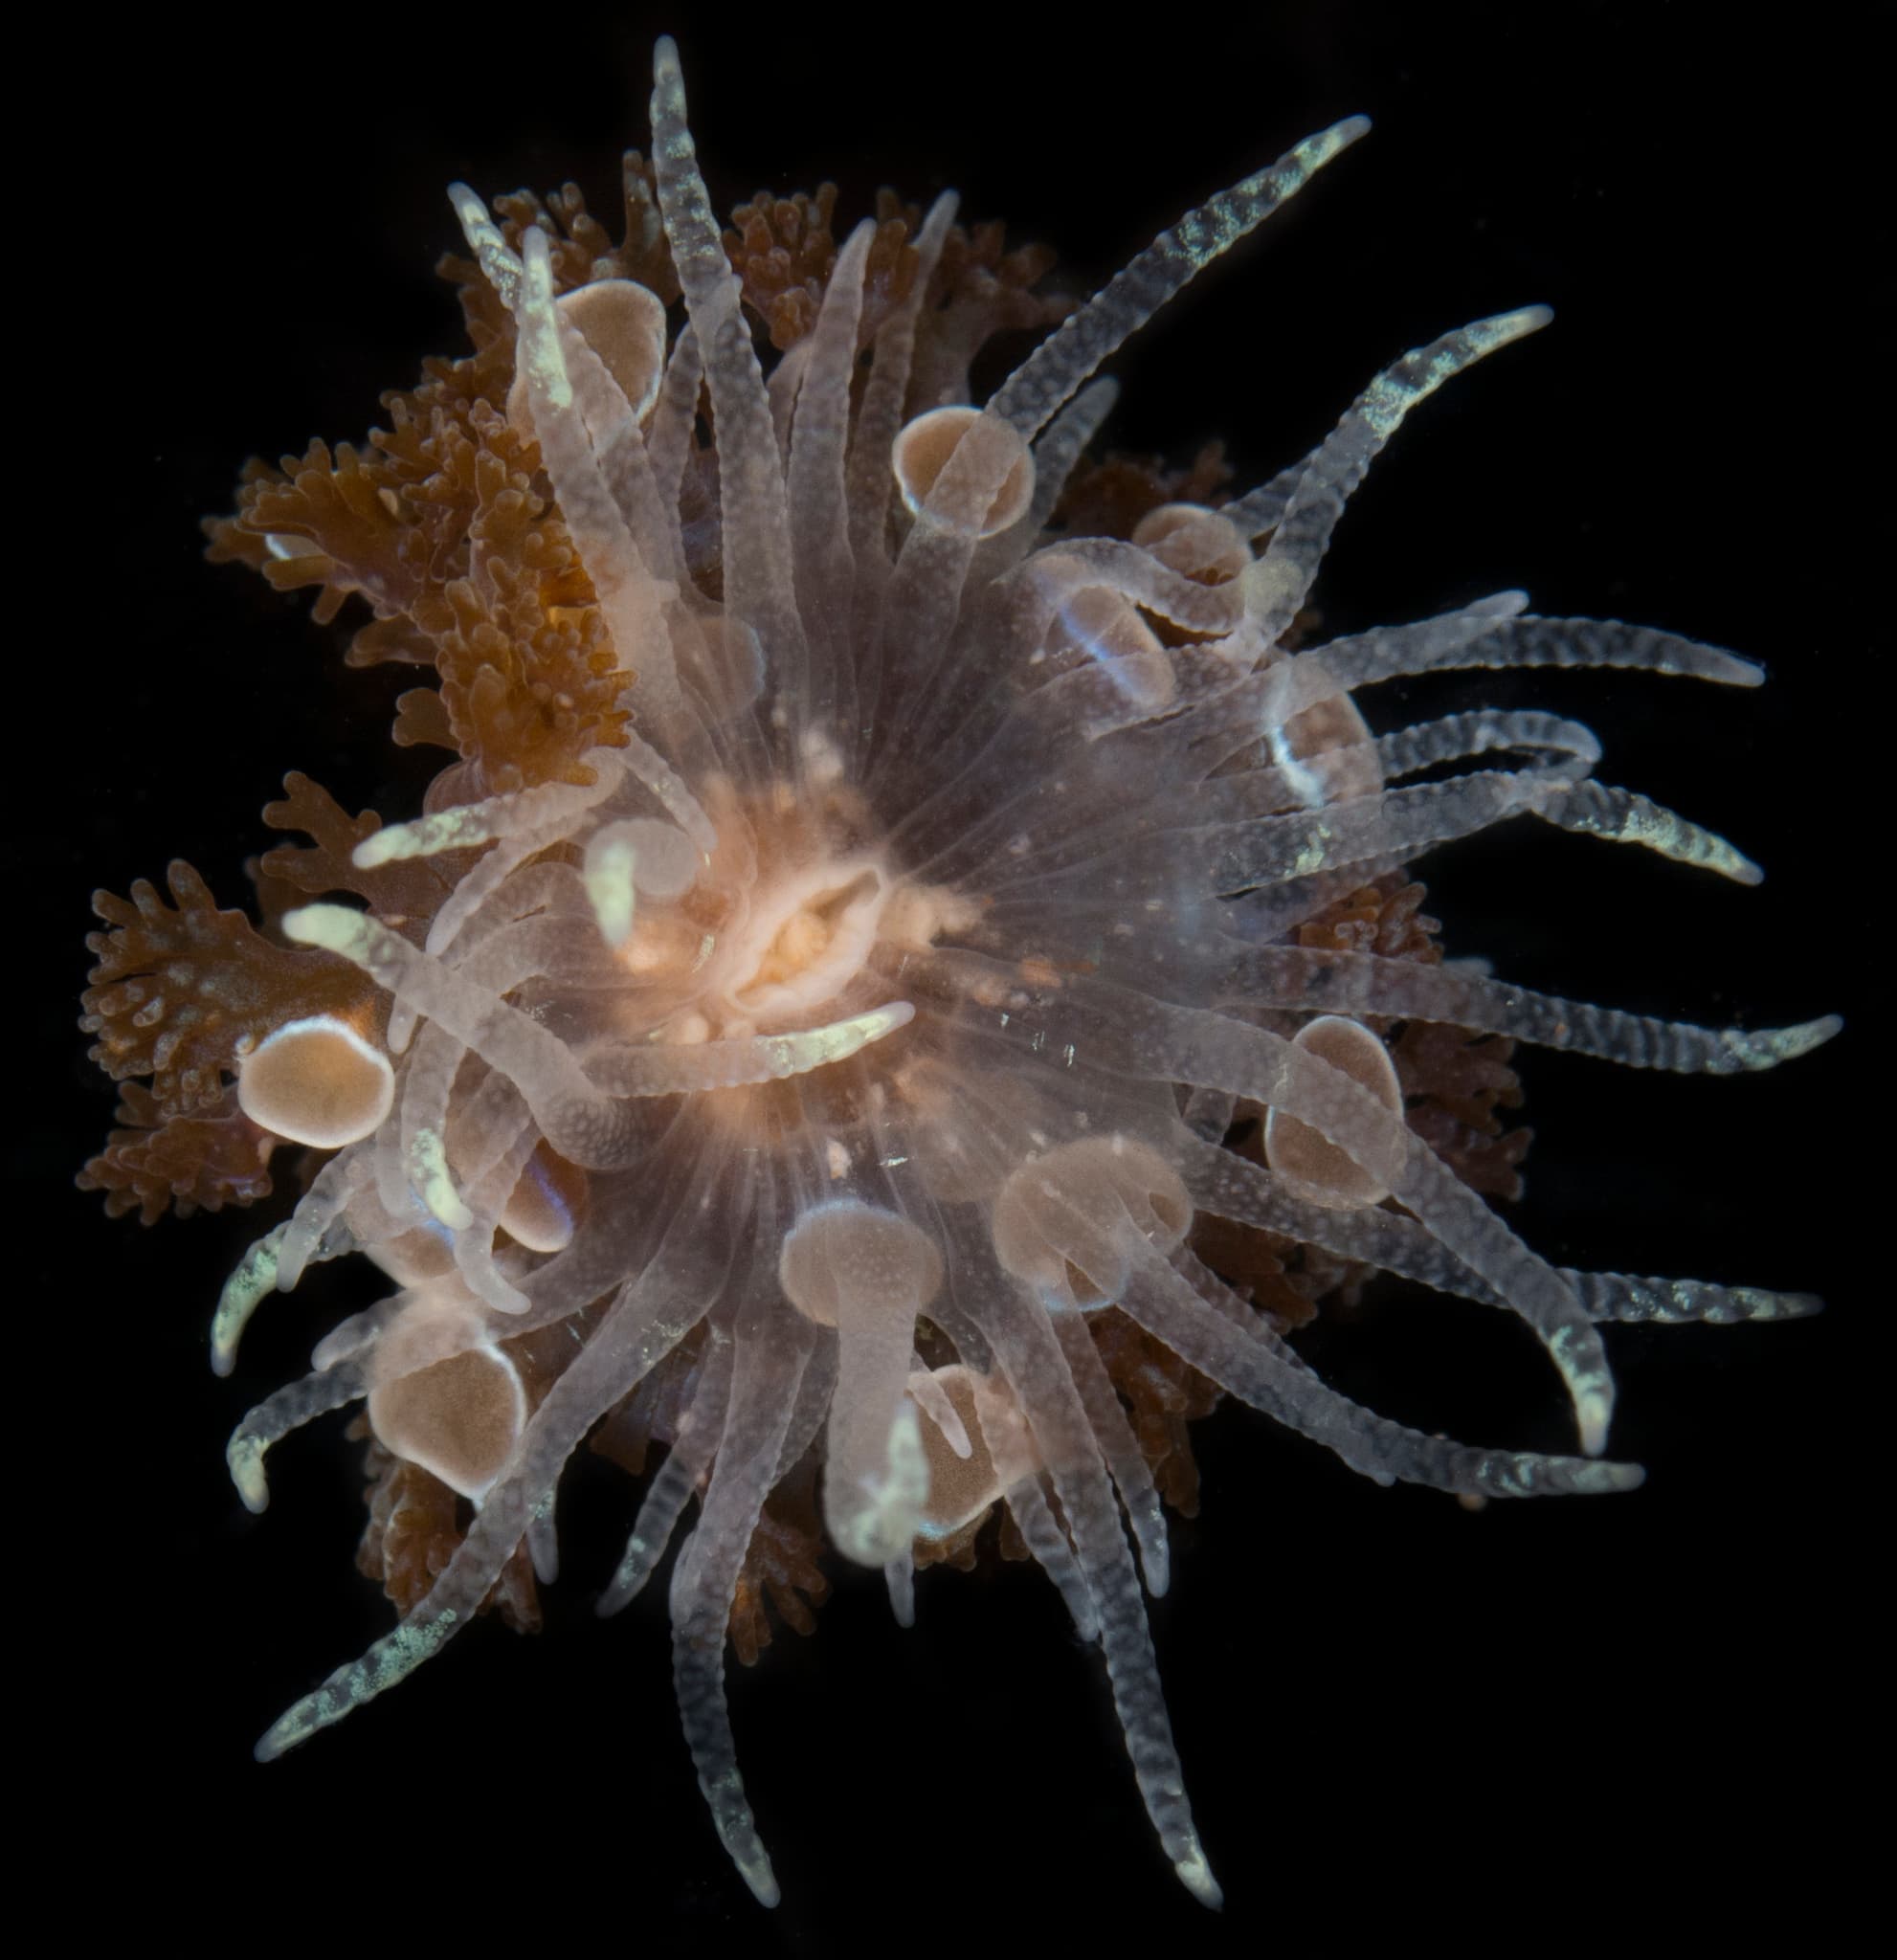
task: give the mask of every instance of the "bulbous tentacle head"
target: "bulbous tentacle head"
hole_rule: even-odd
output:
[[[1035,468],[1032,455],[1017,434],[996,419],[971,406],[949,406],[930,411],[904,424],[892,448],[892,467],[903,501],[912,515],[979,538],[993,537],[1010,528],[1026,514],[1033,498]],[[937,496],[937,485],[966,438],[971,446],[960,468],[964,480],[949,479]]]
[[[393,1455],[427,1470],[463,1497],[480,1500],[504,1469],[528,1417],[525,1389],[512,1358],[486,1336],[481,1309],[458,1285],[446,1281],[422,1287],[382,1331],[366,1355],[367,1414],[376,1439]]]
[[[656,403],[664,368],[666,345],[666,309],[656,294],[632,279],[599,279],[562,295],[554,304],[563,325],[575,329],[611,373],[637,420],[644,423]],[[518,374],[505,400],[508,418],[524,438],[534,436],[526,378]]]
[[[914,1405],[905,1394],[918,1316],[939,1292],[944,1271],[940,1251],[920,1228],[897,1214],[852,1200],[805,1214],[786,1238],[778,1263],[783,1291],[793,1306],[815,1324],[837,1328],[839,1370],[829,1413],[824,1495],[826,1527],[838,1549],[857,1563],[882,1568],[907,1551],[914,1541],[929,1494],[928,1469]]]
[[[1170,1252],[1184,1238],[1193,1219],[1193,1205],[1176,1171],[1150,1147],[1117,1133],[1065,1144],[1017,1168],[995,1198],[992,1227],[995,1253],[1003,1267],[1035,1288],[1050,1305],[1088,1308],[1109,1303],[1123,1291],[1128,1272],[1128,1234],[1135,1232],[1163,1252]]]
[[[1312,1126],[1275,1107],[1267,1113],[1263,1138],[1266,1162],[1272,1169],[1293,1185],[1299,1197],[1332,1209],[1357,1209],[1378,1204],[1390,1195],[1388,1185]],[[1375,1096],[1394,1116],[1401,1119],[1405,1104],[1395,1068],[1381,1039],[1358,1022],[1339,1015],[1323,1015],[1309,1022],[1293,1037],[1293,1045],[1331,1066]]]
[[[388,1114],[393,1101],[394,1074],[387,1055],[347,1023],[328,1014],[292,1020],[278,1028],[239,1061],[237,1100],[249,1119],[280,1138],[319,1148],[336,1148],[374,1133]]]

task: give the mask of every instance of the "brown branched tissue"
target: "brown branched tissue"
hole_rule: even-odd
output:
[[[904,1623],[919,1565],[971,1562],[983,1532],[1041,1566],[1105,1662],[1142,1799],[1181,1881],[1216,1903],[1172,1740],[1141,1594],[1168,1585],[1166,1507],[1197,1501],[1186,1423],[1232,1394],[1322,1443],[1364,1475],[1479,1499],[1627,1491],[1641,1473],[1608,1455],[1614,1394],[1600,1323],[1770,1319],[1811,1311],[1806,1295],[1551,1268],[1488,1203],[1516,1190],[1512,1042],[1542,1042],[1637,1067],[1724,1073],[1771,1067],[1825,1040],[1835,1020],[1752,1034],[1657,1021],[1529,992],[1442,955],[1405,867],[1424,851],[1518,815],[1661,853],[1746,883],[1758,872],[1720,836],[1598,777],[1589,728],[1542,711],[1466,712],[1373,736],[1357,701],[1392,679],[1452,669],[1618,667],[1742,688],[1761,679],[1745,659],[1640,626],[1534,615],[1508,590],[1419,622],[1311,644],[1306,602],[1344,503],[1417,402],[1548,318],[1535,306],[1450,331],[1377,374],[1316,450],[1235,497],[1215,456],[1181,473],[1086,454],[1116,391],[1097,371],[1146,320],[1365,133],[1345,121],[1178,221],[1084,305],[1040,295],[1048,256],[890,197],[835,243],[832,193],[747,205],[722,229],[695,158],[676,49],[658,44],[649,158],[629,154],[619,239],[578,198],[451,192],[470,256],[449,261],[471,345],[396,394],[368,440],[249,468],[211,554],[364,613],[349,660],[413,664],[394,739],[451,751],[418,815],[388,824],[293,774],[265,821],[302,838],[261,858],[259,927],[174,863],[168,890],[104,896],[85,1025],[123,1096],[120,1127],[82,1176],[118,1214],[257,1200],[284,1145],[306,1150],[306,1188],[240,1262],[215,1310],[213,1364],[226,1373],[251,1313],[320,1260],[363,1255],[393,1290],[321,1342],[312,1370],[245,1415],[228,1448],[243,1502],[261,1510],[270,1447],[323,1413],[364,1403],[373,1486],[363,1560],[402,1614],[398,1627],[285,1712],[258,1747],[274,1758],[394,1685],[486,1607],[528,1628],[554,1570],[562,1467],[585,1441],[645,1481],[604,1612],[634,1598],[684,1526],[669,1587],[679,1707],[715,1830],[759,1901],[779,1896],[738,1774],[722,1675],[727,1637],[751,1661],[775,1613],[808,1631],[827,1554],[881,1570]],[[1399,1428],[1327,1388],[1284,1336],[1368,1271],[1392,1272],[1522,1317],[1573,1400],[1574,1456],[1485,1450]],[[1003,326],[1041,338],[985,404],[971,401],[971,361]]]

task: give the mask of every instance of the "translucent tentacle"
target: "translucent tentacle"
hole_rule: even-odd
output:
[[[1813,1316],[1823,1309],[1819,1296],[1802,1292],[1778,1292],[1746,1286],[1730,1286],[1691,1280],[1631,1277],[1617,1273],[1560,1270],[1596,1322],[1672,1325],[1730,1325],[1746,1322],[1771,1322]]]
[[[1730,653],[1654,629],[1612,620],[1559,618],[1524,614],[1508,620],[1490,620],[1481,631],[1457,638],[1441,633],[1446,620],[1430,620],[1408,627],[1381,629],[1329,642],[1299,658],[1320,660],[1342,687],[1351,690],[1393,679],[1446,670],[1553,667],[1627,669],[1697,679],[1751,688],[1763,682],[1764,669]]]
[[[1076,462],[1113,409],[1121,391],[1119,383],[1107,376],[1088,384],[1062,409],[1033,445],[1037,478],[1027,515],[1017,533],[1024,546],[1034,541],[1050,518]]]
[[[1588,780],[1536,805],[1532,814],[1563,829],[1615,841],[1640,845],[1668,858],[1702,868],[1748,886],[1761,883],[1764,872],[1726,839],[1634,791]]]
[[[802,657],[803,631],[796,612],[784,478],[758,356],[740,304],[740,292],[697,161],[696,148],[686,123],[685,96],[676,45],[669,36],[660,38],[655,52],[651,118],[658,194],[672,256],[703,357],[718,434],[725,600],[733,616],[756,633],[770,663]]]
[[[587,1068],[567,1045],[527,1014],[433,958],[374,919],[346,907],[315,904],[285,914],[282,930],[295,943],[320,945],[358,964],[399,999],[406,1000],[516,1084],[552,1147],[576,1164],[600,1169],[627,1161],[642,1141],[636,1118],[622,1099],[652,1098],[789,1077],[843,1058],[907,1024],[915,1010],[903,1001],[807,1033],[684,1044],[648,1044],[593,1058]]]
[[[982,1314],[982,1324],[1029,1417],[1054,1481],[1098,1615],[1103,1654],[1141,1795],[1176,1874],[1200,1902],[1216,1906],[1221,1897],[1193,1823],[1165,1706],[1136,1573],[1120,1526],[1112,1486],[1063,1355],[1045,1314],[1035,1310]],[[1005,1294],[997,1273],[996,1294]]]
[[[811,341],[807,338],[786,351],[766,380],[766,390],[781,463],[788,468],[792,419],[803,382],[809,368],[812,351]]]
[[[647,451],[655,481],[669,509],[677,508],[685,465],[692,444],[696,413],[703,377],[696,332],[689,323],[679,333],[672,349],[647,435]]]
[[[1416,724],[1378,738],[1375,745],[1379,771],[1386,780],[1395,780],[1427,768],[1493,750],[1515,748],[1549,751],[1569,755],[1590,764],[1600,759],[1600,744],[1584,724],[1541,712],[1483,709]]]
[[[626,668],[637,667],[641,702],[649,716],[662,724],[680,727],[683,703],[656,573],[662,568],[648,565],[603,474],[574,396],[554,301],[549,246],[537,225],[524,234],[516,318],[519,340],[518,367],[527,383],[528,402],[543,464],[553,484],[560,510],[593,588],[614,649]]]
[[[1126,1243],[1133,1276],[1119,1303],[1134,1321],[1218,1386],[1330,1450],[1354,1470],[1384,1485],[1401,1481],[1459,1494],[1510,1497],[1614,1492],[1638,1488],[1643,1475],[1636,1465],[1523,1452],[1483,1450],[1423,1435],[1363,1410],[1323,1382],[1268,1329],[1247,1335],[1210,1307],[1128,1220]]]
[[[1085,1322],[1078,1312],[1053,1315],[1054,1325],[1078,1392],[1120,1498],[1135,1542],[1148,1592],[1157,1598],[1165,1593],[1169,1586],[1170,1559],[1163,1508],[1150,1471]]]
[[[1310,467],[1313,457],[1308,456],[1279,472],[1265,483],[1220,507],[1220,514],[1236,524],[1246,538],[1254,539],[1273,529],[1281,521],[1294,494]]]
[[[1492,351],[1548,323],[1551,311],[1537,305],[1475,323],[1407,354],[1372,383],[1311,458],[1263,553],[1244,574],[1247,607],[1261,637],[1273,643],[1283,636],[1305,603],[1343,507],[1369,467],[1410,411],[1451,377]]]
[[[610,750],[594,748],[582,760],[594,773],[594,780],[585,787],[555,782],[470,804],[454,807],[407,822],[385,825],[363,839],[352,851],[352,863],[364,869],[476,846],[502,837],[553,826],[562,826],[613,792],[623,774],[617,757]]]
[[[1627,1066],[1686,1073],[1731,1074],[1772,1067],[1820,1046],[1842,1027],[1838,1015],[1779,1029],[1710,1029],[1643,1016],[1533,992],[1448,965],[1430,967],[1366,954],[1294,947],[1248,947],[1236,958],[1224,980],[1234,1000],[1265,996],[1278,1007],[1341,1013],[1371,1013],[1438,1021],[1544,1046],[1573,1050]]]
[[[276,1282],[279,1291],[295,1290],[308,1262],[328,1258],[331,1233],[341,1224],[347,1208],[371,1176],[371,1153],[364,1145],[342,1150],[325,1165],[298,1204],[279,1243]]]
[[[1211,1012],[1167,1005],[1129,991],[1077,977],[1058,991],[1040,993],[1031,1011],[1012,1009],[988,1026],[1010,1048],[1089,1058],[1093,1066],[1153,1080],[1222,1088],[1295,1116],[1331,1142],[1419,1217],[1432,1235],[1535,1330],[1569,1390],[1585,1455],[1597,1456],[1604,1446],[1615,1393],[1600,1338],[1571,1289],[1389,1109],[1348,1077],[1275,1034]],[[938,955],[949,971],[986,972],[988,964],[969,954]]]
[[[1203,862],[1206,884],[1215,893],[1231,894],[1346,868],[1407,860],[1439,844],[1472,835],[1536,807],[1571,785],[1577,763],[1506,770],[1478,770],[1438,782],[1331,802],[1283,814],[1261,814],[1253,806],[1269,808],[1284,795],[1284,779],[1267,769],[1217,781],[1201,791],[1188,813],[1200,819],[1149,834],[1134,846],[1121,842],[1069,862],[1045,865],[1038,852],[1023,861],[1030,867],[1020,877],[993,876],[989,890],[1015,899],[1041,892],[1052,896],[1110,862],[1125,876],[1175,878],[1183,839]]]
[[[557,1493],[549,1488],[530,1510],[525,1531],[525,1542],[536,1581],[544,1587],[558,1583],[559,1558],[556,1515]]]
[[[776,1467],[797,1384],[814,1340],[803,1322],[788,1316],[769,1340],[758,1330],[739,1334],[730,1402],[698,1526],[675,1568],[672,1585],[674,1676],[682,1726],[717,1834],[755,1897],[767,1906],[778,1903],[779,1889],[752,1818],[736,1761],[723,1678],[724,1651],[735,1586]]]
[[[758,1036],[674,1047],[647,1044],[621,1050],[596,1052],[587,1059],[587,1073],[597,1085],[611,1095],[651,1097],[789,1078],[843,1059],[907,1025],[915,1012],[908,1002],[897,1002],[819,1028],[778,1036]]]
[[[653,796],[700,849],[708,855],[718,850],[720,839],[716,827],[681,776],[660,754],[636,733],[629,733],[623,755],[627,769]]]
[[[320,1416],[358,1399],[368,1392],[367,1366],[353,1358],[328,1370],[316,1370],[277,1391],[246,1414],[227,1443],[226,1458],[230,1474],[247,1509],[259,1514],[268,1507],[268,1490],[263,1469],[263,1457],[278,1441]]]
[[[703,1374],[674,1443],[648,1484],[620,1562],[595,1607],[601,1617],[618,1613],[640,1592],[666,1548],[687,1503],[706,1478],[723,1431],[731,1381],[733,1348],[728,1338],[716,1338],[704,1362]]]
[[[913,1355],[905,1391],[921,1412],[928,1417],[954,1455],[966,1460],[972,1455],[972,1444],[959,1412],[920,1356]]]
[[[1300,143],[1269,167],[1211,199],[1168,229],[1043,342],[993,396],[989,408],[1030,440],[1097,368],[1200,271],[1247,234],[1371,126],[1367,118],[1352,117]]]
[[[912,371],[917,325],[923,301],[959,204],[955,194],[946,191],[931,207],[916,237],[917,265],[910,292],[884,322],[877,335],[871,371],[863,390],[846,467],[850,548],[857,570],[857,592],[851,622],[859,709],[854,754],[859,763],[864,739],[875,724],[882,689],[881,648],[888,586],[894,570],[889,546],[891,500],[895,484],[890,452],[901,426]]]
[[[1004,1494],[1004,1501],[1031,1554],[1052,1579],[1067,1606],[1079,1637],[1090,1643],[1100,1637],[1099,1617],[1088,1583],[1050,1504],[1038,1478],[1023,1478]]]
[[[883,1568],[893,1616],[899,1626],[906,1629],[915,1626],[914,1576],[915,1569],[912,1551],[905,1550]]]
[[[1175,1155],[1195,1206],[1219,1216],[1299,1240],[1438,1290],[1506,1308],[1500,1294],[1412,1219],[1380,1208],[1347,1213],[1308,1204],[1283,1190],[1268,1169],[1214,1145],[1182,1135]],[[1727,1325],[1810,1317],[1823,1308],[1818,1296],[1690,1280],[1562,1269],[1556,1269],[1593,1323]]]
[[[925,295],[958,208],[958,194],[948,190],[933,202],[916,237],[917,268],[909,292],[886,319],[877,333],[872,368],[859,408],[846,469],[852,557],[860,570],[888,565],[887,523],[894,483],[890,451],[901,426],[911,373],[916,327]]]
[[[214,1314],[211,1337],[212,1371],[221,1377],[232,1374],[241,1336],[254,1311],[266,1295],[277,1288],[279,1252],[290,1222],[282,1221],[252,1244],[225,1282]]]
[[[864,267],[876,226],[866,219],[855,229],[837,256],[809,345],[811,361],[799,397],[788,476],[792,545],[800,611],[808,625],[812,657],[810,699],[804,712],[808,725],[823,726],[833,715],[853,713],[855,692],[849,610],[854,566],[850,546],[845,475],[851,382],[862,305]],[[838,688],[848,679],[848,703],[838,701]]]
[[[553,827],[520,834],[500,840],[460,879],[432,918],[424,943],[429,954],[446,954],[460,934],[526,862],[547,847],[564,841],[564,829]]]
[[[551,1386],[521,1436],[507,1468],[485,1495],[465,1537],[429,1593],[391,1634],[374,1642],[361,1659],[344,1666],[280,1716],[256,1747],[259,1761],[276,1758],[406,1678],[471,1619],[527,1529],[530,1513],[592,1422],[668,1353],[700,1318],[704,1295],[682,1286],[680,1260],[657,1260],[625,1288],[589,1341]]]

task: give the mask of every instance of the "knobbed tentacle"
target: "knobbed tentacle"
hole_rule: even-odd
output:
[[[706,1296],[690,1283],[695,1272],[702,1281],[703,1258],[695,1247],[682,1256],[657,1259],[624,1290],[584,1348],[553,1384],[520,1437],[507,1469],[489,1490],[448,1567],[424,1599],[394,1632],[374,1643],[361,1659],[339,1669],[278,1719],[257,1746],[259,1761],[279,1756],[406,1678],[471,1619],[527,1529],[531,1513],[592,1422],[637,1383],[698,1323]]]

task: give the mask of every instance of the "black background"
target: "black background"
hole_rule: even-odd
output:
[[[1375,1931],[1504,1947],[1794,1925],[1822,1949],[1852,1860],[1832,1760],[1871,1714],[1861,1654],[1864,1443],[1888,1422],[1861,1332],[1886,1312],[1876,955],[1886,900],[1869,588],[1892,564],[1873,452],[1887,433],[1888,249],[1863,125],[1885,8],[1812,6],[1754,37],[1724,8],[1309,6],[1133,13],[911,11],[904,21],[529,11],[514,23],[300,9],[293,23],[123,30],[61,56],[84,105],[12,232],[32,353],[14,387],[51,477],[18,576],[46,611],[15,656],[49,678],[14,816],[31,899],[29,1065],[47,1077],[11,1144],[21,1214],[20,1397],[47,1433],[23,1452],[15,1614],[45,1659],[26,1676],[35,1779],[123,1882],[61,1896],[78,1931],[219,1927],[274,1945],[511,1934],[762,1951],[1060,1941],[1090,1951],[1352,1947]],[[886,180],[1053,243],[1084,290],[1187,207],[1344,113],[1369,111],[1376,130],[1115,363],[1127,388],[1108,438],[1180,455],[1223,434],[1246,486],[1310,446],[1379,366],[1466,319],[1547,301],[1556,323],[1457,381],[1412,418],[1345,520],[1317,597],[1346,632],[1520,584],[1540,609],[1650,620],[1765,660],[1760,694],[1611,674],[1382,699],[1377,721],[1474,699],[1554,702],[1606,738],[1603,770],[1732,835],[1770,874],[1752,892],[1532,826],[1470,843],[1423,867],[1453,943],[1521,981],[1647,1011],[1763,1025],[1841,1009],[1853,1025],[1827,1052],[1762,1080],[1675,1081],[1538,1054],[1522,1065],[1537,1136],[1519,1229],[1558,1261],[1820,1290],[1831,1311],[1783,1328],[1618,1330],[1616,1451],[1651,1471],[1635,1497],[1462,1510],[1424,1492],[1380,1492],[1239,1408],[1199,1427],[1202,1516],[1173,1526],[1174,1587],[1151,1618],[1189,1786],[1228,1908],[1210,1918],[1177,1888],[1141,1814],[1100,1670],[1032,1570],[925,1575],[914,1632],[893,1628],[877,1580],[844,1576],[812,1641],[786,1635],[731,1689],[742,1766],[787,1902],[755,1909],[706,1823],[673,1712],[661,1586],[604,1626],[590,1610],[632,1511],[630,1489],[594,1466],[575,1480],[547,1634],[526,1641],[483,1622],[400,1691],[267,1771],[248,1752],[273,1716],[388,1623],[350,1562],[361,1521],[354,1451],[329,1423],[274,1454],[271,1512],[249,1519],[224,1480],[222,1438],[368,1285],[333,1268],[261,1314],[234,1381],[210,1377],[204,1337],[219,1280],[261,1224],[240,1214],[110,1225],[66,1181],[106,1127],[111,1099],[69,1026],[87,894],[189,857],[232,903],[283,769],[307,768],[351,806],[412,811],[427,770],[387,744],[390,677],[342,669],[342,633],[197,551],[244,456],[362,434],[377,397],[458,330],[431,263],[457,240],[441,187],[581,184],[611,212],[620,146],[643,143],[650,38],[676,30],[715,202],[837,178],[846,219]],[[1389,1288],[1309,1342],[1326,1372],[1389,1414],[1484,1441],[1564,1448],[1560,1396],[1531,1344],[1494,1316]]]

